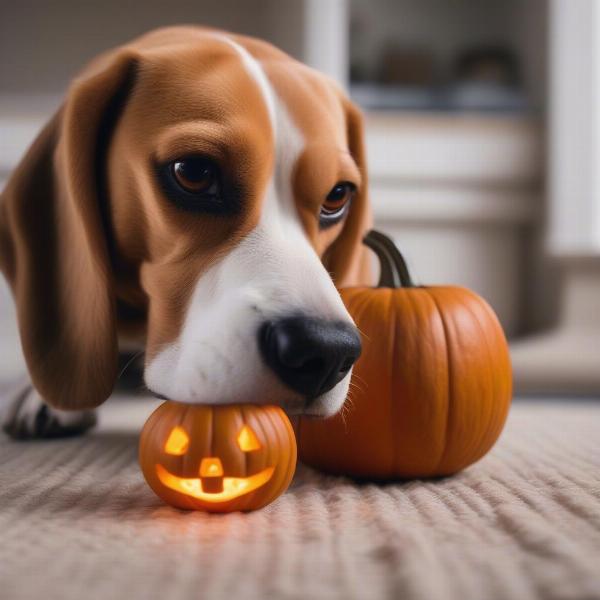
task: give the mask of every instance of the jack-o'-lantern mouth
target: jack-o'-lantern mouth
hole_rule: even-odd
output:
[[[250,493],[266,484],[271,479],[276,467],[268,467],[253,475],[246,477],[220,477],[220,491],[205,490],[204,480],[200,477],[196,478],[182,478],[172,474],[160,464],[156,464],[156,470],[157,476],[163,485],[182,494],[207,502],[216,503],[229,501]],[[210,476],[208,479],[213,480]]]

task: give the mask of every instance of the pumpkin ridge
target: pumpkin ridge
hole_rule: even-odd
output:
[[[444,435],[444,440],[442,452],[436,466],[435,471],[439,470],[440,466],[444,461],[448,453],[448,447],[449,433],[451,418],[451,412],[453,403],[452,374],[451,350],[448,341],[448,326],[442,310],[436,298],[426,286],[424,289],[432,300],[440,317],[444,332],[444,340],[446,353],[447,373],[447,400],[446,425]]]
[[[266,414],[266,420],[271,426],[274,436],[277,441],[277,447],[278,455],[280,455],[284,447],[284,443],[280,435],[280,430],[276,426],[273,412],[269,410]],[[274,474],[276,489],[281,489],[284,478],[289,469],[289,456],[288,461],[285,466],[286,466],[286,470],[276,469]],[[272,495],[268,495],[266,505],[276,498]]]
[[[273,437],[273,432],[275,432],[275,439],[277,439],[277,429],[273,426],[270,431],[267,431],[265,425],[266,425],[265,421],[272,425],[270,412],[267,410],[265,413],[265,419],[257,419],[256,422],[264,440],[271,440]],[[262,469],[275,463],[272,456],[274,443],[268,443],[266,455],[263,461]],[[279,487],[278,469],[276,468],[272,477],[274,480],[273,485]],[[271,501],[271,495],[268,495],[265,504]],[[257,493],[253,491],[252,497]]]
[[[431,323],[432,314],[439,317],[439,326],[442,330],[442,341],[444,348],[443,353],[446,358],[445,363],[447,368],[448,356],[446,334],[443,321],[438,308],[427,289],[422,287],[414,288],[405,296],[410,306],[412,321],[408,331],[433,330]],[[435,394],[435,390],[430,390],[425,393],[419,385],[419,392],[421,401],[427,403],[426,411],[429,416],[428,420],[432,423],[433,419],[431,415],[440,412],[437,405],[439,401],[443,402],[447,422],[441,427],[445,431],[448,427],[449,404],[448,387],[442,392],[443,398],[438,398]],[[422,379],[424,368],[429,373],[431,358],[422,359],[424,353],[427,357],[428,352],[423,352],[422,339],[419,339],[412,351],[419,354],[416,365],[418,372],[418,379]],[[415,471],[419,477],[425,473],[429,474],[443,454],[445,445],[444,438],[435,457],[436,462],[428,461]],[[405,470],[406,458],[399,456],[395,472],[401,472]],[[410,415],[404,414],[404,418],[414,418],[410,414],[410,407],[413,401],[406,401]],[[423,304],[428,302],[427,311],[423,313]],[[413,398],[414,390],[410,389],[409,398]],[[433,432],[429,432],[436,439],[440,438]],[[446,376],[449,380],[448,370],[446,367]],[[427,323],[425,327],[421,327],[423,322]],[[399,351],[396,343],[396,351]],[[393,387],[397,389],[397,384]]]
[[[284,410],[280,409],[284,413],[285,419],[284,418],[285,428],[288,438],[281,443],[283,448],[289,446],[289,450],[287,453],[287,461],[285,473],[286,473],[285,477],[288,479],[286,489],[291,483],[295,474],[297,461],[297,444],[289,444],[288,440],[291,439],[296,442],[296,437],[291,423]]]
[[[268,439],[274,438],[277,442],[269,445],[269,447],[276,451],[279,461],[282,453],[286,447],[287,440],[283,439],[281,431],[276,422],[276,415],[279,411],[274,408],[268,408],[265,413],[265,422],[269,424],[271,430]],[[276,489],[281,490],[286,477],[289,471],[289,455],[287,458],[284,470],[280,467],[283,466],[278,461],[273,477],[273,485],[272,490]],[[272,491],[269,495],[264,498],[261,504],[266,505],[273,501],[279,494]],[[273,463],[273,458],[270,456],[267,466]],[[284,415],[285,419],[288,416]]]
[[[387,378],[389,383],[389,391],[387,395],[389,403],[389,413],[392,417],[389,422],[391,443],[393,450],[391,458],[390,471],[388,477],[393,475],[395,465],[398,459],[398,451],[394,443],[395,435],[397,413],[396,406],[397,402],[394,401],[394,390],[393,379],[395,371],[396,345],[396,333],[397,319],[396,312],[393,308],[393,304],[395,288],[388,288],[386,310],[388,317],[391,313],[393,321],[389,325],[389,331],[393,332],[393,336],[388,336],[388,340],[392,348],[392,352],[388,351],[389,371],[390,376]]]
[[[296,472],[297,458],[297,449],[296,436],[292,425],[287,415],[283,409],[279,408],[277,409],[283,413],[281,417],[278,413],[277,417],[283,420],[285,424],[286,439],[282,440],[282,449],[287,449],[287,459],[286,470],[282,472],[286,483],[285,488],[287,489],[290,485]],[[273,420],[275,420],[275,411],[273,414]]]
[[[193,438],[196,438],[195,415],[195,406],[185,403],[178,403],[182,405],[179,422],[182,424],[189,422],[188,426],[186,430],[192,441],[187,452],[182,457],[182,463],[183,469],[180,469],[180,472],[187,473],[187,472],[192,473],[192,468],[193,464],[192,459],[191,444],[195,446]],[[194,510],[195,502],[191,497],[185,497],[180,499],[186,504],[186,510]],[[213,412],[211,409],[209,413],[211,420]]]
[[[480,317],[479,308],[484,307],[488,318],[490,318],[494,324],[494,332],[496,339],[501,331],[498,324],[496,315],[488,309],[487,304],[480,303],[475,305],[469,304],[469,311],[477,325],[484,339],[489,359],[496,354],[490,344],[489,336],[486,332],[486,329],[481,322]],[[496,382],[503,379],[499,370],[492,367],[494,360],[488,360],[487,363],[493,383],[492,388],[493,406],[503,404],[503,398],[499,397],[504,390],[504,386],[496,385]],[[508,411],[507,409],[503,417],[489,418],[487,426],[481,438],[480,442],[489,437],[492,432],[494,440],[498,438],[507,415]],[[506,406],[510,406],[512,392],[509,390],[509,400]],[[478,460],[485,454],[485,450],[482,455],[480,452],[476,460]],[[496,429],[501,430],[496,434]],[[495,411],[490,410],[493,415]]]
[[[285,472],[289,472],[293,462],[293,471],[289,479],[288,486],[290,485],[295,473],[297,466],[298,455],[296,435],[292,423],[283,410],[285,418],[284,420],[288,439],[284,441],[287,445],[289,439],[293,440],[295,443],[290,445],[288,456],[288,464]]]
[[[391,312],[393,321],[390,324],[390,339],[392,350],[391,354],[388,350],[387,354],[391,355],[390,382],[390,392],[388,396],[390,400],[390,412],[391,418],[390,420],[392,448],[392,462],[390,476],[392,476],[395,470],[399,460],[399,448],[395,443],[397,423],[401,411],[398,405],[402,403],[394,399],[394,393],[397,374],[396,366],[398,345],[396,341],[398,333],[397,329],[398,323],[397,311],[393,306]],[[393,305],[394,295],[394,289],[389,290],[390,305]],[[407,295],[410,304],[410,293]]]
[[[497,336],[504,345],[506,351],[505,354],[505,365],[508,369],[509,375],[509,379],[507,387],[507,391],[509,398],[509,406],[512,399],[513,388],[512,375],[512,363],[509,351],[507,346],[505,334],[496,314],[488,303],[485,302],[480,304],[479,308],[483,310],[495,325]],[[508,407],[504,419],[505,420],[508,414]]]
[[[279,454],[280,446],[279,433],[274,426],[269,428],[268,436],[264,439],[271,439],[274,437],[277,443],[273,443],[269,444],[269,452],[275,446]],[[281,484],[280,473],[277,468],[276,468],[272,476],[273,485],[279,488]],[[266,411],[265,416],[265,420],[269,425],[273,425],[270,411]],[[272,499],[270,494],[264,500],[267,505]],[[267,465],[272,463],[272,457],[268,455]],[[261,421],[261,431],[265,434],[265,428],[263,423]]]
[[[489,359],[494,355],[490,346],[487,332],[480,322],[478,313],[474,310],[471,304],[464,303],[465,308],[472,317],[478,328],[484,341],[484,345],[487,352],[488,361],[485,361],[492,390],[492,407],[497,403],[497,387],[495,383],[497,376],[492,366],[493,361]],[[489,434],[490,429],[493,428],[493,420],[488,417],[485,429],[481,432],[476,445],[475,444],[477,450],[481,447],[481,443]],[[480,452],[475,452],[476,460],[481,458]],[[489,414],[493,412],[493,410],[488,410]]]
[[[234,434],[235,442],[231,444],[235,447],[236,454],[242,451],[243,459],[241,468],[243,472],[243,477],[248,477],[249,473],[248,468],[248,454],[241,450],[237,441],[237,437],[240,429],[238,424],[232,426],[230,421],[235,418],[232,414],[228,414],[228,428],[235,432]],[[247,505],[252,503],[257,493],[257,489],[251,492],[235,498],[233,502],[236,510],[244,511],[247,510]],[[243,426],[247,424],[246,410],[252,411],[253,405],[242,405],[238,407],[233,405],[225,405],[228,409],[231,408],[231,413],[239,416],[239,420]],[[253,430],[255,428],[250,426]]]

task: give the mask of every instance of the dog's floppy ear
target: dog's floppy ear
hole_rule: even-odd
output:
[[[361,188],[353,199],[349,214],[345,222],[342,232],[325,253],[323,261],[338,287],[343,287],[372,284],[371,264],[368,250],[362,243],[363,238],[372,226],[371,210],[368,195],[368,178],[365,149],[363,116],[357,107],[345,97],[342,101],[345,107],[348,143],[351,154],[360,169],[362,181]]]
[[[12,288],[16,305],[22,346],[34,386],[49,404],[62,409],[80,409],[98,405],[110,395],[116,378],[117,360],[117,340],[115,316],[115,300],[105,203],[103,196],[103,155],[119,110],[133,77],[135,57],[125,50],[118,50],[102,56],[91,64],[72,84],[62,107],[37,138],[11,177],[0,199],[0,266]]]

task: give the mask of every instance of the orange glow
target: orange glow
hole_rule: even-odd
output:
[[[214,458],[211,457],[202,459],[200,469],[200,477],[218,477],[223,476],[223,469],[222,464],[219,458]]]
[[[262,447],[256,435],[253,431],[248,425],[244,425],[237,437],[237,441],[239,446],[242,451],[247,452],[258,450]]]
[[[275,470],[275,467],[269,467],[251,476],[243,478],[223,477],[223,488],[221,492],[212,493],[203,491],[202,478],[181,478],[172,474],[160,464],[156,464],[156,472],[162,484],[173,490],[192,497],[211,503],[217,503],[232,500],[249,493],[265,485],[271,478]]]
[[[189,443],[189,437],[183,428],[177,426],[171,431],[164,448],[166,453],[173,455],[184,455],[188,449]]]

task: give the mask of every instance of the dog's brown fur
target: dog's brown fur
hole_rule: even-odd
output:
[[[225,253],[256,225],[274,158],[273,134],[263,99],[233,50],[220,42],[211,31],[200,28],[180,27],[157,30],[97,58],[73,81],[61,109],[37,138],[6,186],[0,203],[0,265],[12,288],[16,303],[22,344],[33,384],[47,403],[59,408],[79,409],[96,406],[109,397],[117,375],[118,336],[133,335],[145,344],[149,356],[178,335],[194,282],[217,257]],[[355,284],[367,278],[367,263],[361,240],[370,223],[361,115],[335,84],[262,41],[240,36],[230,36],[258,60],[308,144],[296,167],[294,178],[295,201],[308,237],[339,285]],[[240,175],[248,209],[231,218],[184,214],[165,200],[153,176],[153,162],[200,149],[216,155]],[[323,231],[317,227],[320,202],[334,183],[351,177],[361,184],[346,222]]]

